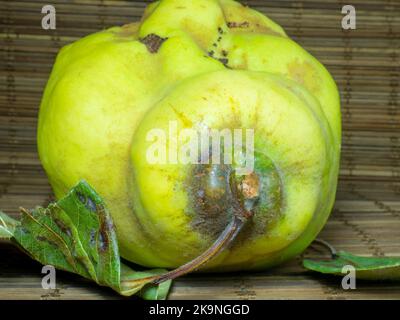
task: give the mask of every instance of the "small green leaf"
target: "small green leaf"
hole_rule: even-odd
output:
[[[344,266],[349,265],[353,266],[356,271],[356,275],[357,279],[374,280],[400,280],[400,257],[367,257],[357,256],[343,251],[339,251],[332,260],[317,261],[306,259],[303,262],[304,267],[307,269],[325,274],[339,275],[344,276],[342,271]]]
[[[18,221],[13,219],[7,215],[0,211],[0,239],[10,239],[13,237],[15,228],[19,223]]]
[[[172,281],[170,280],[164,282],[158,285],[151,284],[150,279],[156,278],[158,276],[163,274],[167,271],[163,269],[156,269],[143,271],[139,271],[135,272],[125,265],[121,263],[121,294],[128,296],[132,294],[132,292],[138,292],[139,296],[146,300],[166,300]]]
[[[38,207],[32,211],[21,209],[22,217],[19,223],[4,214],[0,214],[0,237],[9,238],[14,237],[15,241],[34,259],[45,265],[52,265],[57,268],[77,274],[94,281],[100,285],[110,287],[122,295],[127,296],[138,294],[145,299],[166,299],[171,283],[167,281],[158,285],[151,284],[158,276],[168,271],[161,269],[141,271],[135,271],[127,266],[121,264],[115,230],[111,217],[101,197],[85,182],[81,181],[62,199],[55,203],[50,204],[47,208]]]

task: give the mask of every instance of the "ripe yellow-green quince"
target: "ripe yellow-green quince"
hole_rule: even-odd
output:
[[[38,147],[41,160],[57,198],[61,197],[81,179],[85,179],[105,200],[116,227],[121,255],[132,262],[151,267],[177,268],[207,251],[223,233],[235,231],[228,228],[232,218],[249,199],[255,197],[248,220],[234,241],[204,266],[202,270],[222,271],[259,269],[278,264],[302,252],[313,240],[325,224],[333,205],[337,184],[340,153],[341,129],[339,93],[333,79],[323,65],[285,34],[281,27],[262,14],[231,0],[161,0],[148,6],[140,22],[112,28],[90,35],[64,47],[58,55],[41,103],[38,130]],[[176,130],[206,128],[254,129],[254,172],[232,182],[230,166],[182,163],[153,163],[148,161],[147,153],[154,143],[147,135],[154,130],[169,132],[171,123],[176,123]],[[173,145],[172,136],[167,134],[165,144]]]

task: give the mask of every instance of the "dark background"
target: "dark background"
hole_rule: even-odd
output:
[[[336,204],[331,218],[320,236],[337,247],[357,254],[381,256],[394,255],[400,256],[400,117],[399,103],[400,53],[400,1],[368,0],[339,1],[335,0],[307,1],[242,1],[261,11],[283,26],[289,35],[324,63],[333,75],[341,91],[343,120],[343,151],[339,186]],[[139,20],[147,1],[53,1],[0,1],[0,190],[0,209],[17,216],[19,206],[31,208],[37,205],[48,205],[52,192],[37,156],[36,143],[36,124],[41,95],[56,55],[60,47],[81,37],[107,27]],[[337,299],[348,298],[400,298],[400,284],[357,283],[357,291],[342,291],[339,278],[321,277],[303,270],[300,257],[282,266],[259,274],[190,275],[175,282],[170,298],[212,299],[317,298]],[[58,290],[46,291],[41,289],[41,266],[22,255],[11,246],[3,243],[0,247],[0,299],[72,299],[119,298],[114,293],[91,284],[75,276],[58,272]],[[47,4],[54,4],[57,14],[57,30],[43,30],[41,26],[41,7]],[[357,13],[357,30],[344,31],[341,27],[342,6],[348,4],[355,6]],[[306,256],[324,255],[318,251],[309,249]]]

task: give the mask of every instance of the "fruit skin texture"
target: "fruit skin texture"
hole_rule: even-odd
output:
[[[58,199],[81,179],[87,180],[106,201],[116,226],[121,255],[132,262],[151,267],[177,267],[197,256],[209,247],[228,222],[224,208],[217,212],[204,212],[196,206],[196,190],[193,186],[193,165],[149,164],[146,160],[146,152],[152,143],[145,136],[152,128],[168,130],[169,121],[176,121],[179,129],[206,126],[210,128],[253,128],[255,133],[255,169],[261,178],[260,203],[251,222],[231,247],[202,269],[216,271],[259,269],[278,264],[302,252],[317,235],[326,222],[334,202],[339,166],[341,131],[339,95],[335,83],[326,69],[313,57],[287,36],[281,27],[260,13],[231,0],[164,0],[150,4],[141,21],[120,27],[115,27],[88,36],[64,47],[58,55],[44,93],[39,113],[38,142],[40,158]]]

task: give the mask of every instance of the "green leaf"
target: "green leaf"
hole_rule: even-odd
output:
[[[21,209],[22,216],[20,224],[10,224],[7,215],[0,215],[3,226],[1,230],[10,238],[12,233],[16,242],[34,259],[45,265],[52,265],[56,268],[75,273],[92,280],[100,285],[110,287],[122,295],[128,296],[138,294],[145,299],[166,299],[171,283],[167,282],[156,285],[151,284],[159,275],[168,272],[161,269],[142,271],[135,271],[125,265],[121,264],[115,230],[111,217],[102,199],[85,181],[81,181],[62,199],[56,203],[52,203],[46,208],[38,207],[32,211]]]
[[[11,239],[13,236],[15,228],[19,223],[18,221],[13,219],[7,215],[0,211],[0,239]]]
[[[400,280],[400,257],[369,257],[357,256],[343,251],[339,251],[332,260],[317,261],[306,259],[303,262],[304,267],[307,269],[325,274],[329,274],[343,276],[346,272],[342,272],[344,266],[350,265],[354,267],[356,271],[356,275],[357,279],[374,280]]]
[[[145,286],[141,285],[143,281],[149,283],[146,279],[155,277],[161,275],[165,273],[165,269],[156,269],[144,271],[132,272],[130,268],[123,264],[121,264],[121,294],[128,296],[133,292],[138,292],[139,296],[146,300],[165,300],[169,292],[172,281],[170,280],[164,282],[158,285],[149,284]]]

